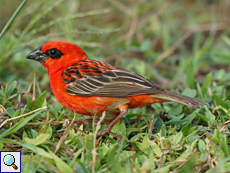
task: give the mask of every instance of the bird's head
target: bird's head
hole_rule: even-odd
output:
[[[27,59],[31,59],[37,61],[39,61],[46,69],[48,73],[54,73],[58,71],[58,70],[62,70],[73,64],[79,62],[77,61],[83,60],[88,58],[86,54],[80,47],[73,43],[66,41],[51,41],[47,43],[46,43],[42,46],[36,49],[26,56]]]

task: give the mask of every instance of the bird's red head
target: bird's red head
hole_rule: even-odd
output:
[[[80,47],[73,43],[66,41],[53,41],[46,43],[29,54],[26,58],[38,61],[44,66],[49,74],[57,72],[57,71],[66,69],[69,66],[81,60],[87,59],[88,58],[86,54]]]

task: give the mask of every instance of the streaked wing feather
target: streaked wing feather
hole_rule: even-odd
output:
[[[67,69],[63,73],[63,77],[66,82],[67,86],[66,88],[68,93],[72,95],[83,96],[90,96],[113,97],[124,97],[143,94],[150,94],[157,93],[157,91],[164,91],[156,85],[151,81],[133,72],[124,69],[120,69],[112,66],[108,64],[93,60],[84,60],[84,62],[80,62],[73,65]],[[74,80],[72,79],[75,78],[75,74],[79,77]]]
[[[109,97],[123,97],[139,95],[144,94],[151,94],[151,97],[161,99],[164,101],[172,101],[183,104],[189,106],[199,108],[201,104],[207,104],[204,102],[196,99],[171,92],[164,90],[156,85],[151,81],[133,72],[123,69],[117,68],[105,63],[93,60],[87,59],[74,64],[65,70],[64,70],[62,74],[64,81],[66,85],[67,93],[72,95],[90,97],[88,96]]]

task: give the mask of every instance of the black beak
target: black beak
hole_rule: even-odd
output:
[[[48,57],[46,54],[41,51],[42,46],[33,51],[25,57],[28,59],[29,59],[41,62],[45,62]]]

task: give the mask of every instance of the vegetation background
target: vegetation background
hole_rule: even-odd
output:
[[[182,1],[170,0],[108,0],[95,1],[85,0],[42,0],[38,1],[28,1],[24,6],[0,41],[0,151],[22,151],[22,172],[155,172],[230,172],[229,140],[230,100],[229,84],[230,80],[230,41],[229,37],[230,33],[230,2],[226,0],[186,0]],[[48,75],[45,70],[39,63],[25,59],[26,55],[36,48],[51,40],[61,40],[73,41],[84,49],[90,58],[104,62],[133,71],[150,79],[165,89],[201,99],[210,104],[199,109],[191,109],[185,106],[174,103],[155,104],[151,106],[132,110],[113,128],[113,132],[123,135],[123,140],[119,141],[111,136],[107,135],[96,139],[94,133],[98,126],[85,120],[83,125],[78,123],[85,118],[81,115],[75,116],[57,102],[50,88]],[[21,2],[17,0],[0,0],[0,31],[4,27]],[[105,128],[108,124],[102,124],[101,128]]]

